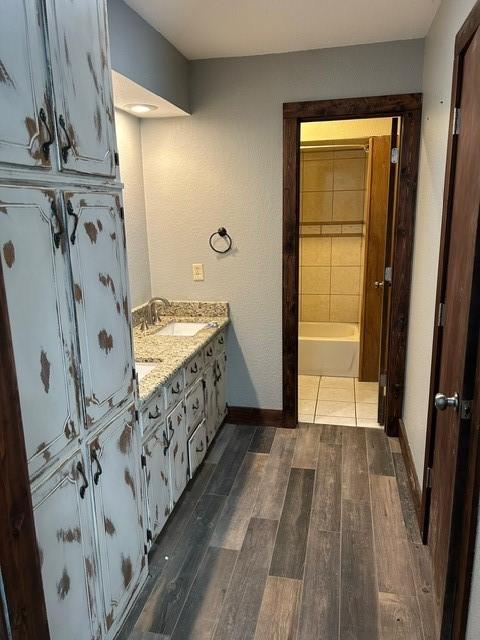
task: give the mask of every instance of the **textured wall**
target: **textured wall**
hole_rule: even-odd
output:
[[[233,326],[229,339],[230,371],[228,400],[231,404],[281,409],[282,223],[282,102],[289,101],[421,91],[423,41],[398,42],[275,55],[192,62],[192,117],[141,122],[152,284],[153,293],[177,298],[226,299],[231,302]],[[208,248],[208,236],[221,225],[226,226],[234,241],[233,252],[221,258]],[[191,262],[204,262],[205,282],[192,282]]]
[[[130,287],[132,302],[132,306],[137,306],[147,301],[151,296],[150,268],[148,252],[144,187],[140,126],[140,120],[120,110],[115,110],[115,118],[117,139],[120,161],[120,169],[121,179],[124,183],[124,197],[125,219]]]
[[[183,55],[167,40],[121,0],[108,0],[108,14],[111,62],[113,69],[147,89],[171,102],[185,111],[190,112],[189,69],[189,63]]]

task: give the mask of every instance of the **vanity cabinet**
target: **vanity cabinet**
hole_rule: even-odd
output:
[[[217,420],[217,405],[216,376],[214,363],[210,363],[205,369],[204,375],[205,385],[205,402],[206,424],[206,434],[208,445],[212,442],[215,436]]]
[[[186,406],[186,420],[187,436],[189,437],[203,418],[205,414],[205,406],[204,383],[204,379],[199,379],[186,394],[185,402]]]
[[[206,455],[208,445],[207,443],[206,420],[204,419],[190,438],[188,442],[188,446],[190,470],[190,477],[192,477]]]
[[[225,352],[221,352],[217,357],[216,366],[216,383],[215,387],[216,391],[216,407],[217,411],[216,416],[216,425],[215,429],[217,430],[223,421],[227,413],[226,390],[227,360],[227,356]]]
[[[77,439],[81,432],[81,415],[79,365],[75,344],[76,336],[69,272],[70,268],[58,193],[52,190],[22,187],[0,187],[0,239],[2,267],[12,334],[25,440],[30,476],[33,481],[46,469],[57,463],[61,457],[65,457],[77,447]]]
[[[172,508],[172,500],[170,488],[169,458],[168,451],[168,442],[165,422],[160,422],[153,431],[144,444],[144,451],[145,471],[144,475],[145,481],[147,503],[148,525],[152,539],[155,539],[162,529],[167,520]]]
[[[182,401],[171,413],[167,418],[168,460],[170,475],[170,481],[172,501],[172,507],[177,503],[187,484],[189,478],[187,446],[185,405]]]
[[[105,631],[111,635],[117,630],[127,606],[138,583],[146,563],[145,550],[145,529],[143,519],[143,490],[141,482],[141,446],[139,430],[135,421],[135,408],[131,405],[102,429],[88,444],[91,484],[98,534],[98,544],[100,552],[100,565],[102,594],[105,605],[104,624]]]
[[[79,451],[70,457],[32,493],[35,522],[50,635],[53,640],[60,640],[66,637],[66,628],[68,628],[68,638],[72,640],[98,640],[102,637],[101,600],[98,580],[100,569],[94,543],[94,529],[92,516],[93,490],[89,476],[88,463]]]
[[[93,431],[103,419],[114,412],[124,403],[131,401],[133,396],[133,365],[125,242],[121,203],[118,194],[86,191],[63,194],[70,249],[73,279],[73,292],[79,329],[79,337],[83,379],[86,429]]]

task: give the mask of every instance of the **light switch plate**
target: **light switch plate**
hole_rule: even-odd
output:
[[[193,280],[196,281],[203,281],[204,279],[204,267],[202,263],[194,263],[193,265],[192,263]]]

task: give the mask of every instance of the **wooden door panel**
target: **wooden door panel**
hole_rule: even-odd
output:
[[[82,455],[78,452],[65,463],[62,467],[33,492],[34,513],[49,627],[52,640],[59,640],[66,637],[67,626],[69,640],[99,640],[101,636],[98,583],[98,563],[94,549],[92,513],[92,487],[88,486],[81,498],[81,489],[84,484],[84,478],[77,467],[82,464],[82,471],[87,472]]]
[[[108,414],[132,397],[133,389],[132,369],[133,365],[124,228],[120,212],[120,202],[117,195],[100,193],[77,193],[64,195],[67,213],[73,277],[73,289],[78,322],[86,412],[86,428],[91,431]]]
[[[114,116],[108,50],[108,42],[105,5],[104,0],[47,0],[47,10],[51,47],[52,68],[57,109],[57,126],[61,149],[61,165],[63,170],[108,176],[115,176],[114,140]]]
[[[446,270],[443,302],[445,306],[444,326],[440,344],[439,377],[439,387],[435,391],[451,396],[458,392],[460,400],[465,399],[465,391],[471,383],[466,371],[469,342],[478,330],[478,310],[473,306],[472,293],[474,282],[478,283],[478,275],[475,270],[478,248],[478,220],[480,205],[480,182],[478,178],[480,127],[480,97],[477,90],[480,85],[480,31],[476,32],[464,56],[460,106],[462,117],[460,132],[458,138],[449,235],[446,246]],[[447,574],[454,495],[457,473],[458,455],[462,448],[462,440],[468,431],[461,417],[461,412],[451,407],[443,411],[436,411],[430,515],[428,542],[433,560],[435,590],[439,609],[442,608]]]
[[[71,290],[66,235],[57,235],[64,227],[55,192],[37,189],[6,187],[0,189],[0,235],[1,255],[11,327],[30,475],[33,480],[48,465],[53,465],[60,455],[66,455],[66,448],[75,445],[76,438],[80,433],[80,414],[78,368],[72,302],[68,294]]]
[[[152,434],[146,442],[144,446],[144,451],[146,458],[146,481],[149,521],[149,526],[155,539],[163,527],[171,511],[171,506],[170,483],[168,465],[168,450],[166,450],[166,426],[164,421]]]
[[[145,566],[144,545],[146,541],[144,529],[140,469],[141,446],[139,440],[139,430],[135,422],[135,405],[131,405],[103,429],[88,445],[93,483],[102,579],[105,607],[105,627],[107,632],[113,633],[129,601],[138,585],[141,574]]]
[[[43,14],[40,0],[3,0],[1,10],[3,17],[0,22],[0,163],[47,168],[51,168],[51,148],[43,148],[43,144],[50,140],[48,129],[53,132],[51,113],[51,102],[49,94],[46,55],[43,36]]]

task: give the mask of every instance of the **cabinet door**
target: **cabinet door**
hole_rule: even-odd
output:
[[[27,454],[31,479],[35,478],[48,465],[53,465],[60,455],[68,455],[66,448],[76,446],[75,441],[80,432],[80,419],[79,386],[72,302],[69,297],[70,285],[67,244],[64,232],[55,192],[37,189],[6,187],[0,189],[0,238],[1,256],[13,342]]]
[[[187,440],[186,433],[185,404],[182,401],[167,418],[167,427],[169,443],[168,451],[169,457],[170,482],[172,498],[172,505],[175,505],[183,492],[189,479],[188,470]]]
[[[64,194],[69,233],[74,295],[78,323],[86,413],[86,428],[93,430],[103,418],[132,397],[133,389],[133,366],[124,231],[118,196],[94,192],[86,193]]]
[[[217,405],[216,382],[216,378],[213,364],[209,364],[205,369],[204,377],[205,381],[206,425],[207,441],[208,445],[212,442],[215,436],[217,420]]]
[[[226,396],[226,367],[227,357],[225,351],[218,356],[216,367],[217,371],[216,382],[216,387],[217,397],[216,401],[217,405],[217,412],[216,429],[218,429],[225,417],[227,409]]]
[[[47,17],[49,29],[52,69],[57,110],[57,124],[62,170],[107,176],[115,176],[114,129],[114,117],[108,47],[105,0],[47,0]]]
[[[168,443],[165,422],[162,422],[154,431],[145,443],[144,448],[144,453],[146,460],[145,475],[147,494],[147,500],[149,519],[149,527],[152,532],[153,540],[160,533],[171,511],[171,502],[169,473],[168,466],[169,462],[167,445]]]
[[[91,470],[97,526],[104,600],[106,609],[105,627],[109,635],[113,635],[121,621],[121,617],[140,582],[141,575],[146,563],[144,552],[145,538],[142,505],[142,492],[140,474],[141,452],[138,429],[135,425],[135,412],[133,404],[113,420],[88,445],[91,461]]]
[[[68,635],[69,640],[89,640],[101,638],[100,612],[97,603],[101,602],[98,589],[99,569],[97,558],[94,550],[92,512],[92,487],[85,482],[86,467],[82,455],[78,452],[32,493],[35,522],[49,627],[52,640],[63,640]]]
[[[40,0],[2,0],[1,6],[0,37],[0,163],[30,167],[51,167],[49,143],[51,139],[49,132],[53,132],[48,84],[46,56],[43,35],[43,14]]]

